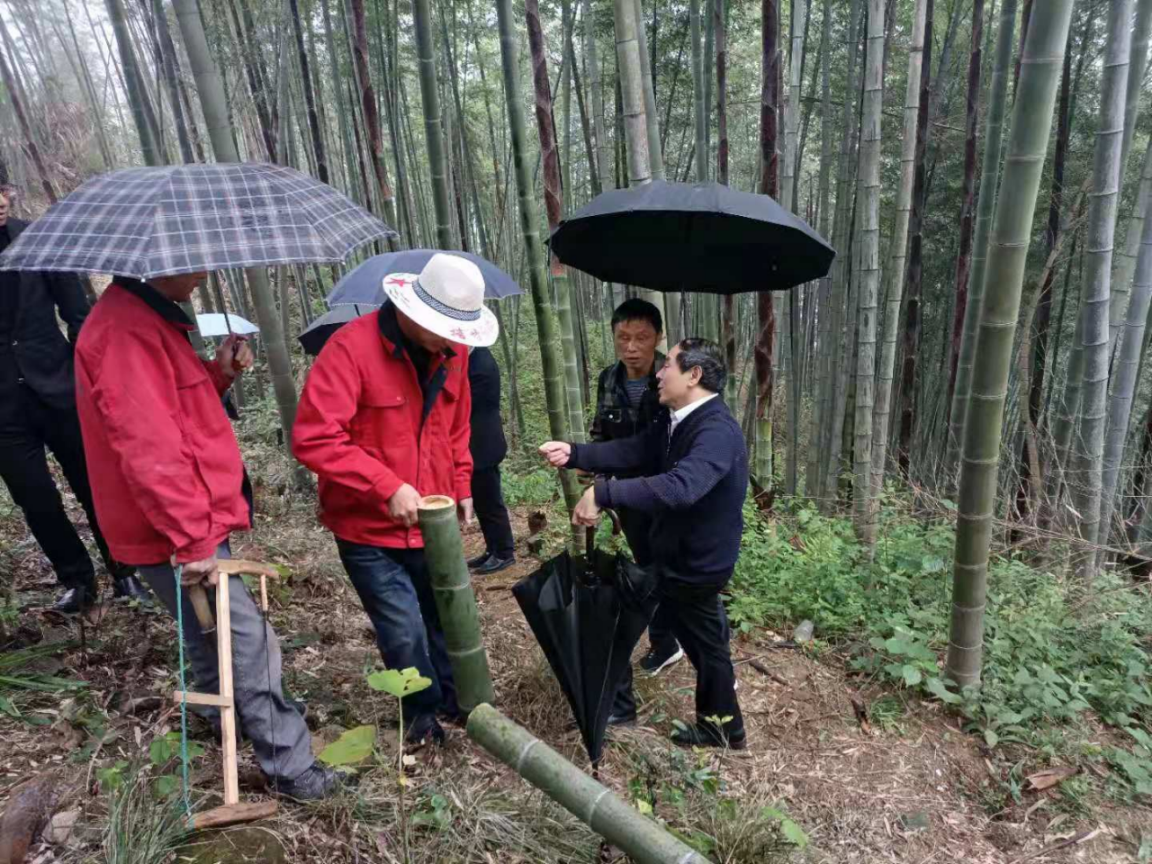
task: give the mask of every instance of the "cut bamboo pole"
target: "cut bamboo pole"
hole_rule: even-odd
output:
[[[418,510],[419,525],[424,537],[427,566],[456,686],[459,706],[462,711],[469,712],[480,704],[494,700],[494,692],[486,653],[481,636],[478,608],[464,556],[462,539],[456,516],[455,502],[451,497],[438,495],[422,498]]]
[[[467,724],[467,734],[488,752],[516,771],[519,776],[546,794],[639,864],[707,864],[707,859],[664,829],[656,822],[640,813],[606,787],[582,771],[542,741],[489,705],[483,704],[473,709]]]

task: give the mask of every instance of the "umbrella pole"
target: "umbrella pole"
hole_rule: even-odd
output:
[[[466,728],[469,737],[502,762],[515,770],[520,777],[542,791],[639,864],[708,864],[708,859],[665,830],[655,821],[643,815],[606,787],[582,771],[542,741],[486,703],[472,711]]]
[[[457,690],[459,708],[466,713],[483,703],[494,701],[494,691],[486,653],[482,642],[478,608],[464,556],[461,533],[456,515],[456,503],[451,497],[435,495],[422,498],[418,508],[419,526],[424,538],[427,567]]]

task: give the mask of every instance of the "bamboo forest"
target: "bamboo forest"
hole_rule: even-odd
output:
[[[1152,0],[0,0],[0,864],[639,862],[645,864],[1152,862]]]

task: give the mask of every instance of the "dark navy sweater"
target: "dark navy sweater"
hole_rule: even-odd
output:
[[[739,553],[743,525],[742,512],[749,480],[748,458],[742,430],[720,397],[701,405],[678,424],[669,442],[670,419],[666,417],[635,437],[573,446],[567,467],[601,473],[630,472],[642,475],[629,479],[597,479],[595,490],[596,503],[603,508],[625,507],[652,515],[651,541],[655,559],[667,580],[721,586],[729,580]]]

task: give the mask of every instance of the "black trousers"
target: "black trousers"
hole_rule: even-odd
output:
[[[651,518],[645,513],[621,507],[617,512],[624,533],[636,563],[642,566],[648,566],[652,560],[650,538]],[[676,638],[672,632],[670,620],[658,606],[648,629],[651,648],[659,653],[673,654],[676,649]]]
[[[78,416],[75,409],[61,410],[48,406],[23,384],[15,394],[5,392],[0,398],[20,400],[17,410],[6,411],[0,426],[0,474],[14,501],[23,511],[28,527],[52,565],[61,584],[67,587],[94,586],[95,568],[86,548],[68,517],[59,491],[49,469],[46,448],[51,450],[61,467],[69,485],[84,509],[97,546],[110,572],[117,577],[125,568],[112,560],[97,524],[85,459]]]
[[[719,586],[696,586],[674,583],[662,587],[660,609],[671,629],[697,672],[695,701],[696,723],[709,724],[709,718],[728,719],[723,725],[725,734],[732,735],[743,731],[743,721],[735,689],[736,679],[729,645],[730,631],[725,610],[719,594]],[[613,711],[620,714],[636,710],[632,690],[632,672],[629,666],[625,681],[618,692]]]
[[[472,494],[475,513],[485,540],[486,551],[501,558],[513,557],[514,551],[514,540],[507,509],[502,494],[500,469],[497,465],[474,470],[472,481]]]

